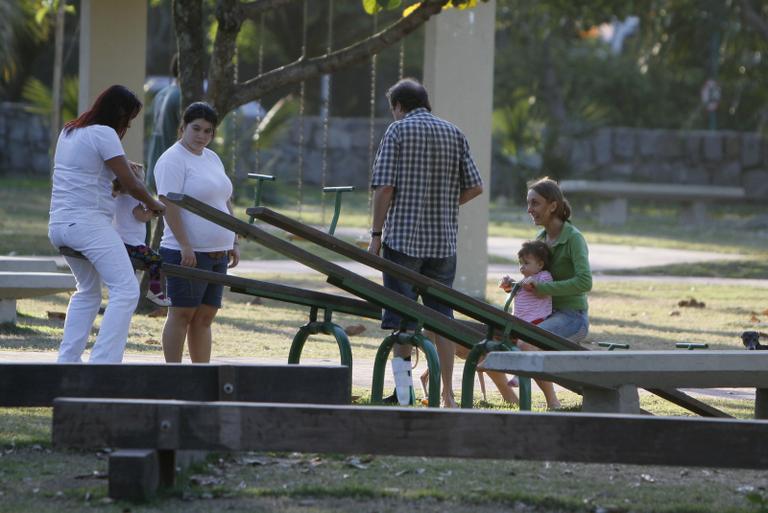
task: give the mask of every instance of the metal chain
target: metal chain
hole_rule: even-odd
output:
[[[258,77],[263,74],[264,41],[265,21],[265,14],[261,13],[259,21],[258,64]],[[255,173],[260,173],[261,159],[261,134],[257,134],[260,136],[255,140],[254,155]],[[256,119],[256,126],[258,131],[263,119],[261,113],[263,109],[263,106],[259,100],[260,111]]]
[[[328,148],[329,132],[330,110],[331,84],[332,77],[330,73],[322,76],[324,82],[323,89],[323,93],[321,109],[323,117],[322,121],[323,127],[322,159],[321,182],[321,190],[325,190],[328,171]],[[334,0],[328,0],[328,25],[327,34],[326,55],[331,53],[333,40],[333,20]],[[325,225],[326,212],[325,197],[325,191],[321,196],[321,224]]]
[[[300,87],[299,112],[299,147],[298,164],[297,187],[297,202],[298,220],[302,222],[303,192],[304,159],[305,145],[305,132],[304,128],[305,118],[305,108],[306,82],[302,81]],[[306,58],[307,54],[308,11],[308,0],[304,0],[303,5],[302,40],[301,58]]]
[[[372,210],[373,192],[371,187],[373,160],[374,162],[374,151],[375,119],[376,85],[377,57],[375,53],[371,58],[370,75],[370,107],[369,130],[369,173],[368,196],[368,226],[371,226],[372,220]],[[378,29],[378,14],[373,14],[373,33],[375,34]]]

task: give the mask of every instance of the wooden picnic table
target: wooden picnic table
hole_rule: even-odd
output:
[[[638,388],[707,388],[730,387],[756,388],[755,418],[768,419],[768,352],[740,350],[703,351],[579,351],[490,353],[481,366],[482,370],[500,371],[549,380],[581,391],[583,395],[582,412],[640,413]]]

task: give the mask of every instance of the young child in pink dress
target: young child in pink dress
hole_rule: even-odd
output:
[[[518,253],[520,272],[524,278],[517,283],[508,275],[504,276],[498,286],[507,293],[514,293],[513,302],[514,308],[513,313],[516,317],[533,324],[539,324],[552,313],[552,300],[551,296],[538,297],[533,291],[526,290],[525,284],[533,282],[550,282],[554,279],[548,270],[551,254],[550,249],[544,241],[536,240],[524,242]],[[513,378],[509,383],[512,387],[517,385],[517,380]]]

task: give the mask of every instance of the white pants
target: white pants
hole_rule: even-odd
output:
[[[102,282],[107,286],[109,299],[95,344],[90,356],[90,363],[121,363],[125,349],[131,318],[139,299],[139,287],[124,244],[111,224],[96,220],[88,223],[79,222],[49,225],[49,238],[56,247],[68,246],[84,254],[88,260],[70,257],[65,258],[76,279],[78,289],[71,298],[67,311],[62,342],[59,351],[58,362],[80,362],[93,324],[101,303],[102,293]]]

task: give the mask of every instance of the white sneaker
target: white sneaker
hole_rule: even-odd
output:
[[[171,306],[171,300],[165,296],[162,292],[158,293],[155,293],[150,290],[146,293],[146,298],[155,304],[162,307],[167,307]]]

